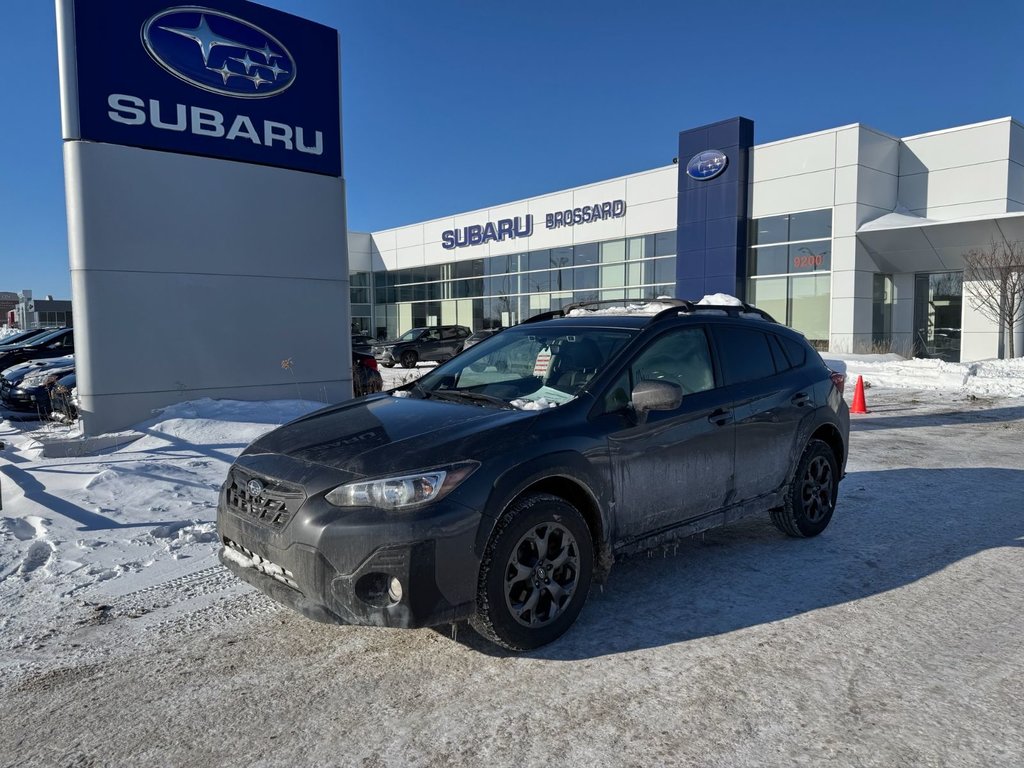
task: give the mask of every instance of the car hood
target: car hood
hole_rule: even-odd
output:
[[[359,399],[318,411],[278,428],[257,440],[243,452],[241,461],[262,454],[281,454],[300,461],[329,467],[359,476],[370,476],[418,469],[470,458],[479,460],[495,449],[529,430],[539,413],[441,401],[398,397],[382,394]]]
[[[3,376],[10,381],[17,381],[32,373],[44,370],[64,368],[71,370],[74,368],[74,355],[67,355],[57,358],[34,360],[18,364],[2,371]]]

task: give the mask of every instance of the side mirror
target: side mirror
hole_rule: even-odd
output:
[[[633,390],[631,396],[632,405],[640,423],[644,423],[648,412],[674,410],[680,406],[683,395],[682,388],[676,384],[664,381],[640,381]]]

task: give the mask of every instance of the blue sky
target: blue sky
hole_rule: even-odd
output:
[[[364,231],[385,228],[582,184],[672,162],[678,131],[739,114],[754,119],[757,143],[855,122],[902,136],[1010,115],[1024,118],[1024,58],[1020,53],[1024,3],[902,2],[650,2],[446,0],[268,0],[266,4],[336,27],[342,34],[344,148],[350,228]],[[0,154],[0,290],[32,289],[36,295],[70,296],[59,114],[54,11],[51,1],[35,0],[6,6],[4,61],[17,64],[17,80],[8,72]]]

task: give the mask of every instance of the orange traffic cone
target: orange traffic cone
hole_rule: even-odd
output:
[[[850,410],[850,414],[864,414],[868,413],[866,406],[864,390],[863,376],[858,376],[852,403]]]

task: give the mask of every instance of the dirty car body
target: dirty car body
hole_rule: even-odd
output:
[[[752,313],[665,310],[650,316],[554,316],[505,330],[394,393],[364,397],[309,414],[260,438],[239,455],[221,491],[218,514],[222,561],[237,575],[310,618],[331,623],[420,628],[469,618],[486,637],[508,648],[524,649],[550,642],[572,625],[592,580],[604,580],[615,557],[769,510],[779,529],[794,536],[816,535],[829,523],[845,461],[849,424],[840,384],[801,335]],[[772,375],[756,379],[742,358],[756,358]],[[754,354],[736,345],[759,344]]]

